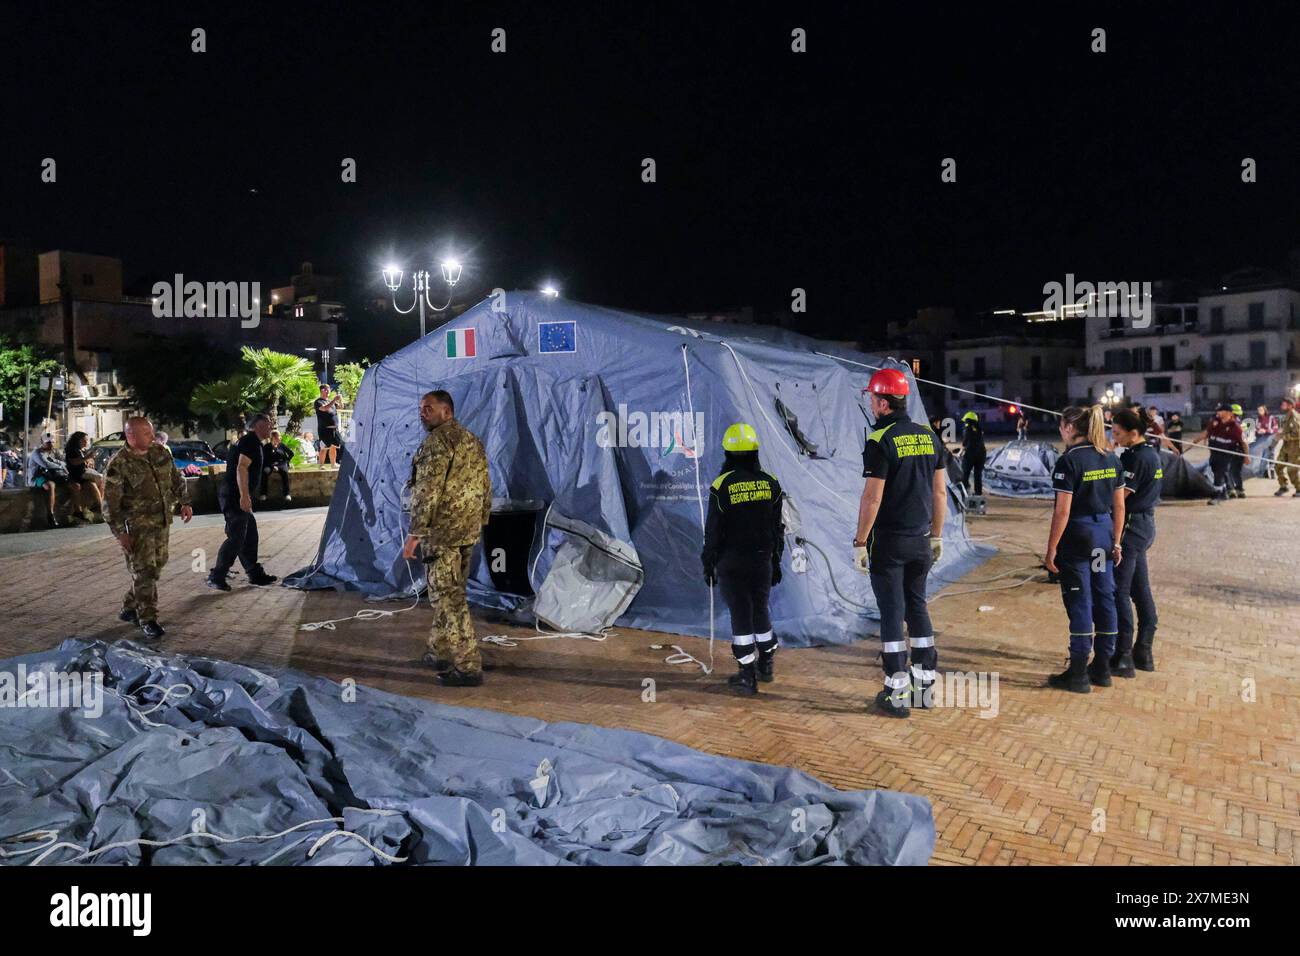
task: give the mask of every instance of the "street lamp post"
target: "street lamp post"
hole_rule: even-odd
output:
[[[329,384],[329,378],[328,371],[331,355],[331,351],[343,351],[347,348],[343,346],[334,346],[333,348],[327,347],[322,349],[318,349],[314,347],[307,347],[305,351],[312,352],[320,351],[323,364],[323,379],[325,384]]]
[[[428,297],[431,286],[431,273],[426,270],[417,270],[412,275],[415,298],[411,307],[403,311],[396,303],[396,293],[401,289],[403,282],[403,270],[393,265],[386,266],[383,271],[384,280],[391,293],[395,310],[400,314],[408,314],[419,305],[420,337],[424,337],[426,333],[426,305],[432,312],[443,312],[449,307],[455,286],[461,277],[462,266],[456,259],[444,260],[440,265],[441,275],[449,290],[447,302],[441,307],[436,307]]]

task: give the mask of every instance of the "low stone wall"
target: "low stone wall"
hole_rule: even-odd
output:
[[[287,504],[282,499],[279,476],[273,476],[269,484],[267,501],[254,501],[255,511],[262,511],[325,506],[329,504],[339,471],[309,469],[290,472],[290,491],[294,500]],[[0,533],[9,533],[42,530],[46,528],[45,508],[46,496],[27,489],[7,489],[0,492]],[[223,475],[205,475],[187,479],[192,503],[196,513],[216,513],[218,509],[217,492]],[[62,525],[72,520],[72,492],[60,486],[57,490],[56,517]]]

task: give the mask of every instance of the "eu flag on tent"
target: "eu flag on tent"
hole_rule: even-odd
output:
[[[475,332],[473,328],[449,330],[446,335],[447,358],[453,359],[474,357],[476,353]]]
[[[571,353],[576,352],[576,321],[566,321],[562,322],[538,322],[539,353]]]

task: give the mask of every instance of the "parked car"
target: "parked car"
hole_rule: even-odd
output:
[[[222,459],[218,456],[212,447],[202,440],[194,439],[188,439],[168,442],[169,449],[172,453],[176,466],[184,472],[190,465],[201,470],[212,464],[224,463]]]
[[[91,450],[95,470],[102,474],[105,470],[109,461],[113,455],[125,445],[125,433],[120,431],[111,433],[92,443]]]

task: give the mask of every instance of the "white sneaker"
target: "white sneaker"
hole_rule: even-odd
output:
[[[291,495],[287,495],[283,498],[285,502],[292,502],[293,499]]]
[[[262,502],[268,501],[267,500],[267,496],[263,494],[264,495],[259,495],[258,500]]]

